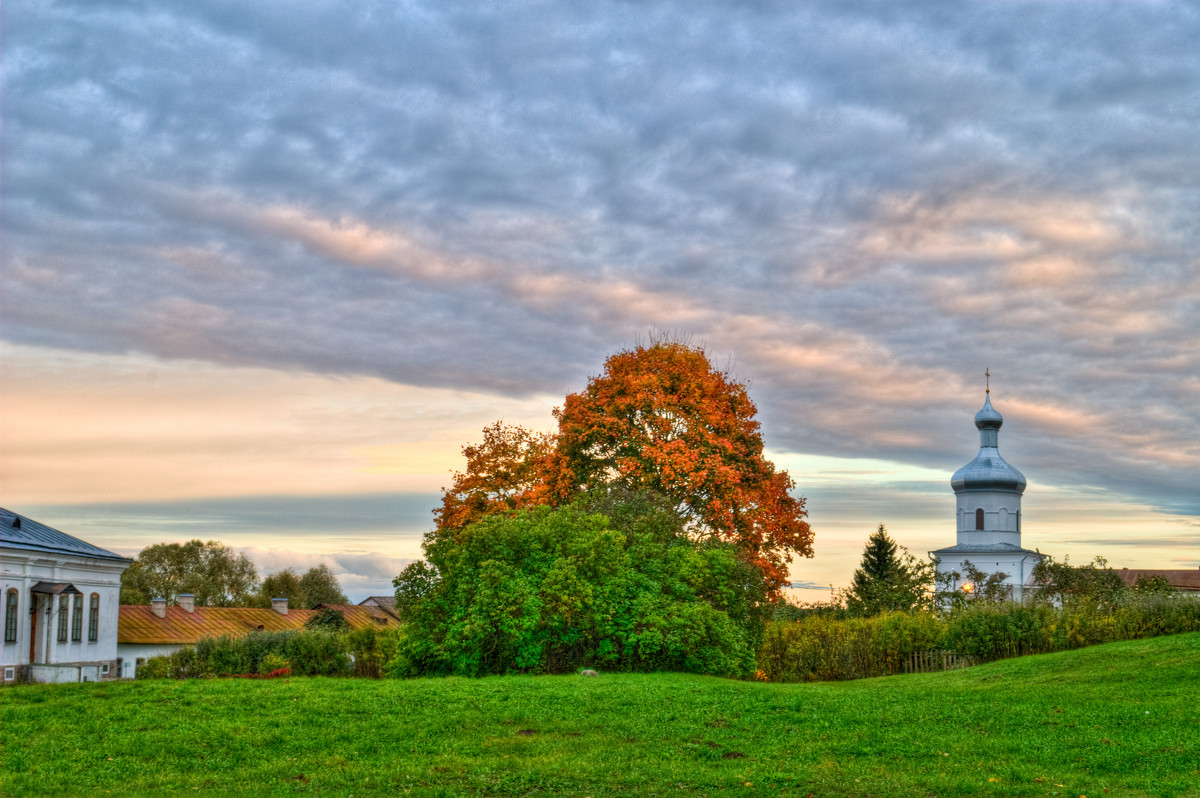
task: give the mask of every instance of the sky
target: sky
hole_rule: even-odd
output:
[[[11,0],[0,11],[0,489],[5,506],[130,557],[150,543],[214,538],[248,554],[263,572],[330,563],[352,600],[391,592],[391,578],[413,559],[462,450],[493,420],[552,430],[551,410],[602,370],[605,357],[662,333],[690,339],[750,386],[770,458],[793,476],[815,534],[815,556],[792,565],[799,598],[818,598],[848,583],[867,536],[880,522],[916,556],[955,542],[951,473],[975,456],[986,371],[1003,424],[999,450],[1025,477],[1023,545],[1077,562],[1103,555],[1115,567],[1200,568],[1200,11],[1194,3],[650,2],[62,2]]]

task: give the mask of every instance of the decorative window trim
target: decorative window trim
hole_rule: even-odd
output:
[[[98,632],[100,600],[98,593],[91,593],[89,601],[89,614],[88,637],[89,642],[98,642]]]
[[[18,591],[14,588],[11,588],[6,592],[5,601],[5,634],[4,639],[5,643],[15,643],[17,639],[18,611],[19,599]]]
[[[67,593],[59,595],[57,639],[58,643],[65,643],[68,639],[68,624],[70,612],[70,597]]]
[[[72,627],[71,642],[82,642],[83,620],[83,595],[80,594],[75,596],[72,602],[73,609],[72,614]]]

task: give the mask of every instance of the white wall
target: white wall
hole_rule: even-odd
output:
[[[37,643],[33,658],[35,664],[110,665],[110,674],[102,678],[116,678],[115,669],[111,667],[117,656],[117,627],[121,575],[129,563],[121,560],[105,560],[76,555],[56,555],[0,546],[0,595],[6,602],[9,589],[16,588],[18,598],[17,618],[18,628],[16,643],[0,643],[0,666],[18,666],[30,664],[30,635],[36,631]],[[72,583],[83,595],[72,597],[72,601],[83,600],[81,641],[73,642],[70,616],[66,643],[58,640],[58,597],[38,594],[37,630],[32,629],[30,610],[35,597],[29,590],[39,581]],[[94,593],[99,595],[98,640],[89,641],[90,597]]]
[[[1037,555],[1014,553],[979,553],[973,554],[943,556],[937,563],[938,574],[953,572],[963,573],[963,561],[970,561],[974,567],[987,574],[1002,572],[1008,575],[1003,583],[1010,586],[1013,600],[1021,600],[1026,593],[1026,588],[1033,568],[1040,559]],[[961,590],[964,579],[960,578],[953,587]]]
[[[957,541],[959,545],[1002,543],[1021,544],[1018,517],[1021,507],[1021,496],[1011,491],[961,491],[956,493],[957,525]],[[985,511],[984,531],[976,530],[976,510],[981,508]]]
[[[168,655],[184,647],[180,644],[135,644],[123,643],[117,645],[117,655],[122,661],[120,673],[120,678],[134,678],[136,674],[136,664],[138,659],[147,659],[151,657]]]

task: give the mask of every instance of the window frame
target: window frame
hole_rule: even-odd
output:
[[[19,602],[19,591],[15,588],[11,588],[6,591],[5,598],[5,630],[4,643],[16,643],[18,636]]]
[[[68,642],[70,606],[70,595],[64,593],[59,596],[58,609],[58,615],[57,642],[64,643]]]
[[[91,593],[89,599],[88,642],[98,642],[100,598],[98,593]]]
[[[75,643],[82,642],[83,622],[83,594],[76,594],[72,602],[72,627],[71,642]]]

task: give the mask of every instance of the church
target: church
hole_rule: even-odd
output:
[[[118,678],[117,626],[121,575],[132,561],[19,514],[0,508],[0,593],[4,599],[4,638],[0,653],[3,681],[67,682],[98,681]]]
[[[983,407],[975,416],[974,423],[980,434],[980,447],[977,456],[953,475],[951,485],[956,497],[956,519],[957,539],[955,545],[930,552],[939,576],[955,572],[963,574],[963,563],[968,561],[980,571],[991,574],[1001,572],[1007,575],[1004,581],[1013,600],[1021,600],[1031,588],[1030,580],[1033,568],[1045,556],[1021,546],[1022,519],[1021,499],[1027,483],[1023,474],[999,456],[998,437],[1004,418],[991,405],[989,387]],[[969,593],[974,587],[961,575],[952,587]]]

